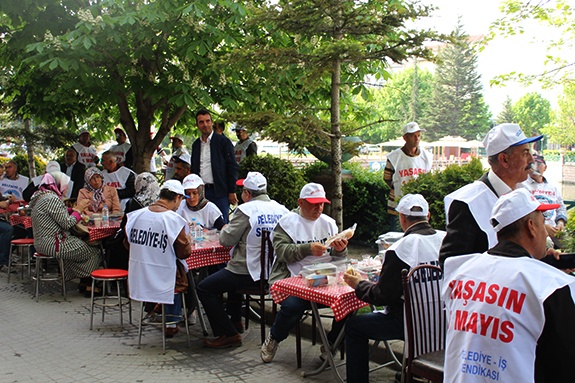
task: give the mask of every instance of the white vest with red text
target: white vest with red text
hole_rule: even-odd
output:
[[[87,168],[95,165],[94,158],[97,154],[96,150],[91,144],[88,148],[80,143],[76,143],[71,146],[75,149],[78,154],[77,157],[77,161],[84,164]]]
[[[387,158],[393,166],[394,170],[393,179],[392,177],[395,198],[401,197],[401,186],[411,180],[417,178],[419,174],[427,173],[431,170],[432,164],[432,158],[429,152],[420,147],[420,154],[415,157],[408,156],[399,148],[388,154]],[[396,207],[395,200],[392,204],[389,200],[390,207]]]
[[[139,301],[173,304],[176,275],[176,262],[178,262],[174,248],[174,243],[182,229],[188,234],[189,228],[185,220],[173,211],[153,212],[146,208],[129,213],[126,228],[126,236],[130,244],[129,275],[128,279],[129,285],[130,298]]]
[[[116,189],[122,189],[126,188],[127,181],[131,174],[135,174],[133,171],[123,166],[122,166],[112,173],[109,173],[106,169],[102,172],[104,180],[105,185],[113,187]],[[124,211],[126,206],[127,201],[132,197],[128,197],[120,200],[122,211]]]
[[[252,139],[248,138],[245,141],[236,143],[234,149],[236,160],[238,164],[246,157],[246,151],[249,146],[253,141]]]
[[[467,255],[447,258],[444,267],[444,282],[442,292],[448,315],[448,326],[446,342],[444,378],[446,383],[459,382],[463,383],[486,382],[534,382],[535,353],[537,342],[543,330],[545,320],[543,302],[556,290],[569,285],[573,297],[575,286],[575,278],[564,273],[536,259],[525,257],[514,258],[484,254]]]
[[[314,221],[308,220],[293,211],[284,216],[278,223],[282,228],[290,237],[295,244],[299,244],[315,242],[325,243],[328,238],[338,233],[338,229],[334,219],[324,214]],[[287,265],[292,277],[298,275],[304,266],[320,263],[331,262],[331,257],[327,251],[321,257],[310,255],[299,261]]]
[[[253,200],[238,206],[238,209],[249,218],[251,229],[246,238],[246,264],[251,277],[255,281],[259,281],[260,276],[261,237],[262,230],[266,229],[272,231],[275,226],[280,219],[290,211],[284,206],[273,200],[268,201]],[[234,249],[232,247],[231,255]]]
[[[490,188],[482,181],[474,181],[473,183],[466,185],[459,189],[447,195],[444,199],[446,218],[447,223],[449,223],[449,210],[451,203],[455,200],[461,201],[467,204],[480,229],[488,236],[488,248],[495,246],[498,242],[496,234],[490,221],[491,213],[492,209],[498,198]]]
[[[131,144],[127,142],[122,143],[124,144],[117,144],[110,147],[109,151],[115,155],[116,157],[116,161],[118,164],[122,164],[125,162],[126,158],[126,154],[131,147]]]

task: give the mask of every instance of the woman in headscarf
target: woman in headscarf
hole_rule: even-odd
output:
[[[192,218],[196,218],[196,223],[205,229],[216,229],[220,230],[225,224],[220,210],[216,205],[205,198],[205,188],[203,180],[197,174],[190,174],[184,178],[183,185],[185,192],[188,197],[184,199],[176,212],[189,222],[192,222]]]
[[[84,214],[91,215],[95,213],[101,213],[104,206],[106,204],[110,214],[121,214],[122,210],[116,188],[110,186],[104,185],[103,173],[97,167],[91,167],[85,170],[85,186],[79,192],[77,202],[77,209]]]
[[[70,234],[69,230],[81,220],[81,215],[78,211],[66,208],[62,198],[66,193],[70,178],[59,170],[43,175],[37,190],[30,201],[31,215],[34,231],[34,245],[37,252],[44,254],[61,258],[64,265],[64,272],[66,280],[80,278],[79,290],[84,290],[91,282],[90,273],[99,267],[100,259],[100,253],[99,248],[90,246],[82,240]]]
[[[127,202],[123,218],[121,224],[121,228],[111,240],[107,241],[106,246],[108,257],[108,267],[113,268],[128,270],[129,258],[129,252],[124,246],[123,242],[125,235],[124,231],[127,219],[127,214],[131,212],[151,205],[158,200],[160,189],[156,177],[150,173],[144,172],[136,176],[134,184],[136,194]]]

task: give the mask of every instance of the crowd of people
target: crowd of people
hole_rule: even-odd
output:
[[[0,185],[0,209],[17,199],[29,200],[37,251],[63,258],[67,278],[80,278],[79,291],[90,291],[89,274],[101,265],[99,249],[72,235],[69,230],[85,217],[100,213],[105,206],[111,214],[124,214],[120,230],[108,248],[111,267],[129,269],[130,297],[146,303],[147,321],[155,320],[158,304],[166,304],[166,315],[177,316],[182,310],[180,293],[195,288],[210,323],[213,337],[205,338],[203,346],[216,349],[241,346],[243,327],[238,289],[256,286],[260,279],[261,231],[271,230],[275,257],[268,284],[299,274],[305,266],[347,258],[348,238],[338,238],[327,246],[325,242],[339,232],[334,220],[323,213],[324,204],[329,203],[322,185],[308,182],[299,192],[298,207],[293,212],[267,196],[268,182],[264,175],[254,170],[238,181],[238,163],[258,150],[242,125],[235,128],[239,141],[234,147],[229,139],[216,131],[210,111],[203,109],[196,113],[196,124],[200,134],[187,152],[182,135],[171,136],[173,156],[166,162],[165,180],[161,186],[152,173],[135,174],[130,168],[133,160],[124,130],[115,129],[117,144],[101,154],[101,166],[87,131],[80,131],[79,142],[66,151],[64,163],[50,163],[45,174],[30,181],[19,173],[14,161],[6,162]],[[388,205],[393,227],[403,230],[403,237],[387,249],[378,282],[368,281],[349,268],[343,279],[354,290],[358,299],[383,309],[333,322],[327,338],[332,344],[341,331],[345,331],[347,382],[369,382],[369,339],[388,340],[404,338],[404,323],[401,272],[425,263],[444,267],[443,293],[449,316],[444,380],[452,382],[482,381],[480,375],[463,366],[462,351],[501,356],[508,367],[496,369],[503,381],[565,381],[570,378],[569,362],[573,353],[575,306],[573,299],[574,278],[538,260],[559,257],[560,236],[568,217],[559,190],[545,179],[546,163],[542,156],[532,154],[531,145],[543,136],[526,137],[517,124],[502,124],[492,128],[483,141],[490,169],[482,178],[444,197],[447,224],[444,231],[430,227],[429,201],[419,194],[402,195],[401,185],[432,169],[432,156],[419,146],[423,130],[413,121],[403,127],[405,145],[389,154],[383,177],[391,189]],[[229,263],[204,271],[199,279],[191,282],[184,260],[192,253],[191,222],[204,229],[220,231],[220,245],[232,247]],[[292,295],[283,301],[259,354],[264,363],[272,362],[280,345],[310,307],[310,302]],[[0,267],[7,264],[9,239],[15,234],[12,226],[0,220]],[[167,337],[175,336],[180,328],[173,322],[164,330]],[[241,202],[230,217],[230,205],[238,204],[236,188],[241,187]],[[490,318],[466,322],[461,313]],[[506,304],[511,290],[517,300]],[[197,307],[197,302],[190,302],[188,314]],[[321,349],[323,358],[335,348]],[[77,200],[74,206],[64,200]]]

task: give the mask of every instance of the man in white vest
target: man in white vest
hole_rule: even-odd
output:
[[[246,127],[237,125],[234,129],[236,133],[238,140],[234,147],[234,151],[237,163],[239,164],[246,156],[257,155],[257,144],[249,136]]]
[[[267,180],[260,172],[249,172],[246,178],[238,180],[237,185],[243,187],[241,197],[244,203],[238,206],[229,224],[222,229],[220,236],[220,242],[222,246],[233,246],[231,253],[232,257],[225,268],[207,277],[197,287],[198,296],[208,317],[215,339],[204,339],[204,346],[210,348],[221,348],[241,346],[243,327],[241,320],[241,303],[240,296],[234,292],[240,288],[256,286],[260,278],[261,234],[263,229],[272,230],[276,224],[288,211],[284,206],[269,198],[267,194]],[[228,294],[227,313],[220,296],[224,293]]]
[[[517,189],[499,198],[492,211],[491,221],[500,243],[483,254],[473,254],[447,258],[444,267],[443,297],[449,316],[446,342],[444,378],[446,382],[463,382],[468,383],[492,381],[505,382],[567,382],[573,380],[573,361],[575,357],[575,303],[573,298],[575,291],[575,278],[540,261],[546,253],[546,230],[542,212],[557,208],[556,204],[542,204],[525,189]]]
[[[5,173],[4,177],[0,181],[0,194],[7,198],[11,198],[11,203],[15,200],[23,200],[23,191],[27,187],[29,182],[29,178],[22,175],[18,174],[18,166],[13,160],[9,160],[9,161],[5,163]]]
[[[165,304],[166,321],[176,320],[173,317],[182,315],[180,292],[185,291],[187,287],[186,267],[182,260],[188,257],[192,250],[188,223],[175,212],[185,196],[183,187],[179,181],[169,180],[164,183],[160,189],[159,200],[150,206],[130,213],[127,216],[125,244],[129,247],[130,254],[128,279],[130,298],[139,301],[160,303]],[[173,337],[180,329],[175,325],[166,325],[166,337]]]
[[[133,161],[131,149],[131,144],[127,140],[127,136],[123,129],[118,127],[114,129],[115,136],[117,144],[111,146],[109,149],[110,152],[116,155],[116,160],[119,166],[124,166],[131,169]]]
[[[444,198],[447,225],[446,229],[447,233],[440,251],[440,265],[444,262],[447,257],[465,254],[481,253],[494,246],[497,242],[497,238],[489,219],[491,210],[499,197],[518,187],[527,179],[531,166],[534,161],[530,148],[530,143],[540,140],[543,136],[526,137],[519,125],[506,123],[495,126],[489,131],[483,142],[491,169],[478,180],[451,193]]]
[[[347,383],[369,383],[369,339],[382,340],[404,339],[403,307],[401,273],[403,269],[409,270],[414,267],[423,264],[438,265],[439,249],[446,232],[433,229],[428,221],[430,216],[428,203],[421,194],[407,194],[400,200],[396,209],[399,214],[399,221],[405,235],[388,248],[385,255],[385,259],[377,284],[364,279],[356,272],[349,271],[344,274],[344,281],[355,290],[357,298],[377,306],[385,306],[384,310],[351,317],[347,321],[345,331]]]
[[[99,161],[96,150],[90,141],[90,133],[85,129],[80,131],[78,138],[78,142],[70,146],[78,153],[77,158],[78,162],[84,164],[86,168],[96,165]]]
[[[132,170],[118,164],[116,160],[116,155],[109,151],[107,151],[102,154],[102,164],[105,170],[103,171],[104,181],[106,185],[111,186],[117,189],[118,195],[121,205],[122,210],[124,210],[129,199],[135,195],[135,188],[134,184],[136,175]]]
[[[396,200],[402,196],[401,187],[410,180],[417,178],[419,174],[426,173],[430,171],[432,167],[433,157],[429,152],[420,147],[421,135],[422,130],[416,122],[410,122],[404,126],[403,131],[404,146],[395,150],[388,154],[384,175],[384,180],[390,188],[388,203],[388,213],[390,220],[390,229],[395,230],[398,225],[398,214],[395,208],[397,205]]]
[[[278,223],[273,232],[273,244],[276,254],[269,280],[270,285],[278,280],[298,275],[304,266],[333,261],[332,259],[344,259],[347,255],[347,239],[339,239],[332,242],[331,249],[324,245],[327,240],[338,233],[338,229],[334,219],[326,215],[322,214],[324,203],[330,203],[321,184],[309,183],[302,188],[298,202],[298,208],[284,216]],[[269,334],[260,351],[260,355],[263,362],[268,363],[273,360],[280,342],[287,338],[290,332],[300,320],[305,310],[311,309],[310,301],[291,296],[281,302],[281,309],[277,314]],[[337,323],[334,319],[328,339],[332,344],[335,340],[346,321],[342,320]]]

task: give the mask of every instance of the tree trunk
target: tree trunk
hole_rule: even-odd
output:
[[[36,173],[34,157],[34,149],[32,144],[29,139],[32,135],[30,124],[30,119],[26,118],[24,121],[25,136],[26,142],[28,160],[29,176],[30,180],[36,177]]]
[[[341,134],[340,125],[340,92],[341,70],[341,60],[334,60],[332,70],[331,91],[331,154],[332,158],[331,165],[331,169],[334,183],[333,188],[334,192],[331,204],[331,210],[332,218],[334,218],[339,229],[341,232],[343,225],[343,210],[342,201],[343,197],[341,172],[342,164]]]

